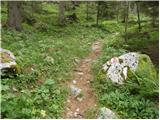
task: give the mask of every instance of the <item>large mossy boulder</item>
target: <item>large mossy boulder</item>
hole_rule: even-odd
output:
[[[0,59],[0,63],[1,77],[4,78],[2,77],[12,76],[17,74],[21,71],[20,70],[16,62],[16,59],[12,52],[8,50],[0,48],[0,57],[1,55]]]
[[[106,73],[106,76],[107,80],[111,80],[113,83],[122,84],[123,84],[125,80],[132,79],[132,77],[138,76],[141,77],[145,76],[147,78],[156,80],[158,77],[157,71],[156,70],[149,56],[148,56],[144,54],[139,54],[134,52],[130,52],[130,53],[125,54],[118,57],[115,57],[108,61],[103,65],[103,69]]]

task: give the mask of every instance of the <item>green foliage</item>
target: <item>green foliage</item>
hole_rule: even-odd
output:
[[[145,55],[141,55],[140,59],[139,66],[136,71],[136,73],[131,72],[131,76],[129,76],[129,80],[127,80],[126,85],[127,88],[135,94],[137,94],[141,97],[148,97],[146,98],[153,99],[158,98],[159,90],[159,85],[158,87],[159,82],[157,72],[152,63],[149,57]]]
[[[110,58],[115,57],[127,52],[128,51],[123,48],[128,48],[128,50],[136,51],[137,52],[141,52],[145,51],[145,47],[154,42],[157,37],[157,31],[151,31],[145,26],[146,29],[144,30],[140,33],[135,32],[135,24],[131,25],[129,30],[135,34],[129,35],[129,39],[127,43],[124,40],[123,36],[123,32],[119,32],[119,34],[109,34],[106,39],[103,40],[104,43],[101,57],[94,61],[92,67],[94,75],[94,80],[92,85],[95,90],[96,94],[97,93],[100,106],[104,106],[109,108],[113,110],[118,114],[120,118],[127,119],[139,118],[144,119],[158,119],[158,102],[159,86],[157,72],[154,67],[149,58],[144,55],[143,54],[142,61],[138,64],[142,65],[140,67],[135,74],[131,73],[129,79],[123,84],[125,85],[120,86],[113,84],[110,80],[106,80],[106,75],[102,70],[102,66],[106,61],[112,59]],[[114,32],[114,26],[112,23],[113,27],[112,26]]]
[[[19,93],[14,93],[9,86],[5,85],[6,86],[2,86],[2,95],[3,93],[1,104],[2,102],[2,109],[3,107],[2,113],[2,117],[5,118],[59,118],[60,113],[63,111],[63,104],[66,96],[66,92],[64,89],[60,89],[60,86],[56,85],[58,84],[53,81],[55,80],[46,80],[44,84],[40,86],[37,86],[35,89],[31,90],[24,89],[18,92]],[[44,114],[43,116],[41,112],[42,110],[46,112],[45,116]],[[12,94],[9,92],[10,90],[12,93]],[[15,111],[14,113],[12,112]]]
[[[64,109],[64,103],[67,97],[66,87],[61,85],[66,81],[71,79],[71,73],[75,65],[74,62],[74,58],[82,58],[86,56],[89,52],[91,43],[96,40],[102,35],[104,39],[106,33],[99,29],[94,27],[86,27],[79,24],[72,24],[62,27],[55,25],[56,21],[57,8],[53,6],[56,4],[45,4],[44,2],[42,9],[46,11],[49,11],[45,13],[47,14],[53,13],[54,14],[49,16],[41,13],[34,13],[33,15],[37,22],[32,26],[25,23],[23,25],[24,30],[21,32],[13,31],[5,29],[2,29],[2,48],[4,48],[12,51],[16,57],[16,60],[22,72],[16,77],[2,79],[2,100],[1,102],[3,110],[2,111],[2,118],[60,118],[62,113]],[[54,10],[56,13],[53,12]]]
[[[64,82],[71,79],[71,73],[74,67],[74,58],[82,58],[89,54],[91,43],[96,40],[103,39],[103,45],[102,56],[98,60],[93,62],[93,71],[95,74],[95,79],[93,85],[98,95],[100,105],[109,107],[114,110],[123,118],[158,118],[158,114],[157,101],[153,98],[157,99],[158,93],[157,89],[158,87],[158,78],[151,78],[147,76],[147,65],[144,65],[145,72],[139,72],[135,74],[133,78],[125,83],[126,87],[115,86],[109,81],[105,80],[105,74],[100,70],[102,66],[106,61],[115,56],[118,56],[124,53],[128,50],[141,52],[145,47],[151,43],[157,43],[159,33],[157,29],[150,26],[147,22],[151,17],[141,13],[142,23],[141,21],[142,28],[142,32],[139,33],[137,29],[136,16],[131,14],[129,17],[128,39],[127,44],[124,40],[124,24],[117,21],[109,20],[105,20],[108,19],[115,18],[118,14],[120,20],[123,19],[124,8],[122,7],[113,11],[112,8],[118,5],[113,2],[110,4],[107,3],[103,5],[104,13],[102,9],[100,25],[95,27],[96,19],[97,6],[96,2],[89,2],[89,20],[86,20],[86,3],[80,2],[79,7],[76,7],[76,12],[78,19],[78,23],[66,24],[66,26],[58,26],[58,2],[23,2],[23,16],[25,19],[22,24],[24,30],[20,32],[7,29],[3,27],[2,31],[2,48],[11,50],[17,58],[16,60],[22,72],[16,77],[2,79],[1,84],[1,114],[2,118],[52,118],[61,118],[61,113],[63,112],[67,94],[66,88],[63,85]],[[7,2],[3,2],[1,10],[2,16],[1,14],[2,27],[7,23]],[[98,109],[94,108],[85,113],[87,118],[94,118]],[[65,16],[72,14],[72,11],[66,9]],[[152,13],[155,6],[146,5],[152,8]],[[137,94],[132,92],[138,89]]]

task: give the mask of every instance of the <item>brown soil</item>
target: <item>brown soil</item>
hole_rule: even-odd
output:
[[[96,59],[100,54],[101,48],[101,43],[98,41],[97,41],[92,44],[92,48],[91,52],[88,57],[85,58],[80,61],[77,66],[73,74],[73,80],[76,80],[77,83],[74,85],[72,81],[71,81],[68,83],[67,83],[69,90],[72,85],[73,85],[76,87],[81,89],[82,91],[83,97],[82,101],[78,101],[74,95],[70,93],[66,104],[66,109],[62,116],[63,116],[64,119],[73,118],[84,118],[85,112],[87,110],[92,107],[96,106],[96,101],[97,101],[94,93],[91,87],[90,83],[93,79],[92,73],[91,70],[91,65],[92,61]],[[75,111],[77,114],[78,115],[74,115]],[[80,110],[77,110],[78,109]]]

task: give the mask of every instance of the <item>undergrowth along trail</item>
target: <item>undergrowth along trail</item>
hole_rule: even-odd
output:
[[[73,82],[73,81],[68,82],[67,84],[70,89],[73,85],[76,87],[81,89],[81,93],[82,101],[77,100],[77,97],[71,93],[69,95],[66,106],[66,110],[63,116],[63,118],[84,118],[85,116],[85,111],[86,111],[97,104],[96,101],[97,101],[94,93],[92,88],[91,87],[90,83],[93,79],[93,77],[91,71],[91,63],[100,55],[101,47],[102,46],[100,41],[97,41],[93,43],[91,49],[91,53],[85,58],[81,60],[74,71],[73,76],[75,77],[73,77],[76,82],[76,84],[74,85]]]

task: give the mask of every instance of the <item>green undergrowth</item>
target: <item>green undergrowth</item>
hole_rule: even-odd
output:
[[[105,38],[107,32],[103,32],[102,30],[95,27],[87,27],[77,23],[67,25],[63,27],[57,25],[57,16],[58,14],[55,9],[58,9],[55,7],[51,7],[52,5],[47,4],[42,7],[44,11],[49,11],[45,14],[51,14],[50,16],[43,14],[38,13],[34,13],[33,16],[37,21],[34,25],[30,25],[23,21],[23,29],[20,33],[13,30],[9,30],[5,28],[2,29],[2,48],[7,49],[13,52],[16,57],[17,63],[22,72],[15,77],[3,78],[1,82],[1,102],[2,108],[1,117],[4,118],[61,118],[61,115],[64,110],[64,104],[66,100],[67,96],[67,89],[64,85],[64,82],[71,79],[71,75],[72,71],[75,66],[75,59],[80,59],[88,55],[90,51],[90,47],[92,43],[100,38]],[[5,23],[6,9],[2,8],[3,10],[2,17]]]
[[[1,32],[2,40],[1,44],[3,49],[7,49],[13,52],[21,72],[16,77],[4,78],[1,81],[1,117],[4,118],[53,118],[61,118],[61,114],[63,113],[68,91],[64,84],[66,80],[71,80],[72,71],[75,66],[75,59],[80,59],[85,57],[89,54],[91,45],[94,41],[102,39],[103,43],[102,55],[93,64],[93,71],[95,80],[92,82],[98,98],[99,106],[105,106],[110,108],[118,114],[122,118],[158,118],[157,90],[147,88],[151,85],[155,88],[157,88],[157,83],[149,83],[149,78],[143,75],[143,78],[135,77],[134,81],[136,85],[135,88],[142,88],[140,93],[133,94],[130,85],[133,85],[128,83],[126,87],[115,86],[105,79],[105,75],[101,70],[102,66],[106,61],[115,56],[118,56],[129,51],[142,52],[146,46],[152,43],[157,43],[158,37],[158,31],[148,26],[148,23],[144,22],[142,24],[142,32],[137,31],[138,26],[136,25],[135,20],[128,23],[132,23],[128,30],[128,42],[124,41],[124,23],[118,22],[114,20],[113,21],[105,20],[100,20],[98,27],[95,25],[96,21],[96,14],[90,14],[88,22],[84,13],[86,10],[86,5],[82,5],[81,9],[78,6],[76,10],[78,21],[71,24],[66,22],[65,26],[58,26],[58,4],[49,4],[43,3],[39,10],[33,12],[30,5],[24,9],[25,16],[36,22],[23,21],[23,30],[19,32],[7,29],[5,25],[7,20],[7,7],[3,4],[1,11],[1,19],[3,28]],[[86,113],[86,118],[95,118],[95,114],[97,113],[97,108],[94,108]],[[146,86],[139,86],[136,82],[138,79],[146,81]],[[152,90],[150,95],[146,94],[145,89]],[[70,15],[70,12],[66,12],[65,15]]]
[[[113,30],[112,34],[109,34],[103,41],[103,45],[102,54],[97,60],[93,62],[92,68],[94,76],[94,80],[92,84],[93,87],[97,95],[98,101],[100,107],[105,107],[109,108],[118,114],[119,117],[124,119],[135,118],[140,119],[138,118],[149,119],[158,119],[159,114],[158,105],[158,97],[159,91],[158,93],[159,86],[157,72],[154,67],[153,64],[151,67],[145,63],[143,63],[143,69],[140,70],[131,77],[129,79],[125,84],[120,86],[116,85],[115,85],[108,80],[106,80],[106,75],[102,70],[102,65],[107,62],[106,61],[111,59],[113,57],[119,56],[125,53],[132,51],[140,53],[143,53],[144,48],[151,44],[152,43],[157,41],[158,35],[158,31],[143,28],[143,31],[139,33],[139,32],[135,31],[130,29],[129,33],[134,33],[132,36],[129,34],[129,38],[127,42],[125,42],[124,37],[123,38],[124,34],[121,29],[118,31],[117,29]],[[153,73],[155,77],[150,77],[151,73],[152,75],[151,68],[154,73]],[[138,25],[134,25],[133,27],[137,26]]]
[[[102,31],[95,28],[88,28],[81,26],[77,25],[73,25],[62,28],[60,27],[53,28],[54,32],[39,32],[38,30],[18,32],[5,30],[4,28],[2,31],[2,47],[5,49],[11,50],[17,58],[17,62],[21,69],[21,73],[16,77],[11,78],[7,79],[2,79],[2,108],[3,106],[2,117],[5,118],[59,118],[64,108],[64,103],[66,100],[66,89],[60,85],[67,80],[70,80],[71,72],[75,65],[74,61],[77,57],[79,59],[85,57],[89,53],[91,44],[93,41],[98,40],[100,35],[105,35]],[[52,85],[45,87],[44,82],[48,80],[55,82]],[[46,115],[41,115],[41,111],[45,111]],[[15,87],[18,91],[13,91]],[[16,111],[13,113],[12,111]]]

